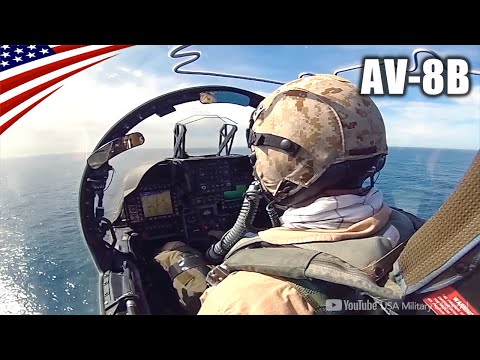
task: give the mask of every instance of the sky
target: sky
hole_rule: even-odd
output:
[[[126,114],[147,101],[168,92],[190,86],[205,85],[226,85],[239,87],[265,95],[276,89],[279,85],[209,76],[176,74],[171,70],[181,60],[169,58],[168,53],[176,46],[166,45],[137,45],[121,50],[115,57],[100,63],[65,80],[62,87],[24,116],[0,136],[0,158],[62,153],[84,153],[87,157],[110,127]],[[185,67],[191,70],[199,70],[223,72],[287,82],[296,78],[303,72],[330,73],[345,67],[361,64],[365,57],[393,57],[398,56],[409,58],[415,49],[424,48],[433,50],[443,57],[460,57],[468,60],[471,70],[480,70],[480,46],[452,45],[297,45],[293,46],[243,45],[194,45],[189,49],[200,51],[202,55],[198,61]],[[389,146],[470,149],[480,149],[480,76],[470,76],[470,91],[467,95],[453,96],[428,96],[423,93],[420,86],[415,84],[406,87],[406,94],[401,96],[372,96],[384,118]],[[209,105],[193,104],[161,119],[157,117],[149,118],[134,129],[142,132],[146,139],[144,148],[167,148],[173,146],[173,124],[182,118],[197,114],[217,114],[228,118],[238,123],[240,134],[236,139],[234,146],[245,146],[244,131],[252,109],[220,104]],[[217,146],[219,122],[211,121],[207,124],[196,123],[187,141],[187,146]],[[361,71],[354,70],[339,74],[360,86]]]

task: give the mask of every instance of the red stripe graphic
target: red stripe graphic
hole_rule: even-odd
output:
[[[97,61],[93,63],[72,71],[39,85],[20,94],[2,103],[0,109],[0,117],[6,113],[22,103],[27,100],[44,90],[65,79],[79,72],[103,61],[111,58],[115,56],[114,55],[107,58]]]
[[[55,47],[54,46],[54,50],[57,54],[60,53],[67,51],[76,49],[81,48],[86,46],[88,45],[59,45]]]
[[[16,87],[39,77],[73,64],[104,54],[133,46],[131,45],[113,45],[115,46],[110,46],[74,56],[48,64],[39,67],[16,75],[4,80],[0,81],[0,88],[3,94],[4,93]],[[65,50],[60,50],[65,51],[72,50],[72,48]],[[77,46],[78,48],[83,46]]]
[[[95,57],[111,53],[135,45],[109,45],[93,50],[87,49],[90,45],[59,45],[53,47],[55,54],[45,58],[51,60],[51,62],[22,72],[5,79],[0,80],[0,90],[1,94],[5,94],[9,91],[36,79],[40,79],[44,76],[53,72],[86,60],[94,59]],[[116,53],[107,57],[63,74],[44,82],[34,87],[31,86],[21,93],[14,96],[3,102],[0,102],[0,117],[5,117],[3,116],[28,100],[67,78],[101,62],[116,56]],[[59,87],[33,103],[0,125],[0,135],[2,134],[19,119],[42,101],[60,88]],[[56,61],[56,55],[78,49],[85,48],[85,52],[79,54],[73,53],[69,57]]]
[[[0,135],[4,132],[19,119],[38,104],[56,91],[60,88],[62,87],[60,85],[60,87],[52,91],[35,102],[22,111],[0,126]]]

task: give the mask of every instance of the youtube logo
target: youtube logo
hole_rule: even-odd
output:
[[[327,299],[326,302],[326,310],[329,311],[342,311],[343,307],[343,304],[341,299]]]

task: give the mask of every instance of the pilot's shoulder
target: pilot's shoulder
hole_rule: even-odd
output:
[[[201,299],[202,306],[198,314],[201,315],[310,315],[314,313],[314,309],[290,283],[275,277],[253,272],[240,271],[231,274],[219,284],[206,290]]]

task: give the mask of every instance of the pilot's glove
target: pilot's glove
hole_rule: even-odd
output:
[[[162,248],[160,253],[155,256],[155,261],[160,264],[169,275],[178,294],[180,304],[191,314],[196,314],[201,307],[200,297],[207,288],[206,275],[210,269],[207,265],[201,253],[180,241],[173,241],[165,244]]]

